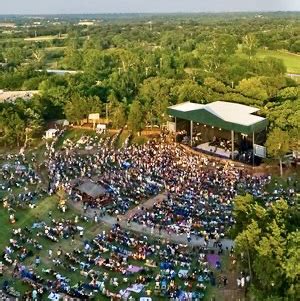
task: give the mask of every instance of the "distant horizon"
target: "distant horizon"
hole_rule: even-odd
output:
[[[162,14],[210,13],[222,13],[271,12],[296,12],[300,11],[300,0],[253,0],[244,2],[239,0],[212,0],[208,1],[204,0],[151,0],[146,1],[138,0],[112,0],[108,1],[104,0],[71,0],[67,1],[59,0],[9,0],[1,4],[1,15],[67,15],[90,14]]]
[[[167,11],[155,12],[117,12],[97,12],[93,13],[89,12],[89,13],[84,12],[82,13],[78,12],[74,13],[0,13],[0,16],[72,16],[85,15],[89,16],[106,15],[179,15],[188,14],[192,15],[209,14],[250,14],[261,13],[259,14],[278,13],[300,13],[300,10],[265,10],[265,11],[262,10],[258,11],[201,11],[192,12],[190,11],[166,12]]]

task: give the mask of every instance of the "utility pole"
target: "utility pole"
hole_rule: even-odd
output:
[[[108,107],[108,103],[106,103],[106,122],[108,125],[109,112]]]
[[[163,58],[161,56],[160,61],[160,70],[162,67]]]
[[[145,67],[146,78],[148,75],[148,73],[149,67]]]

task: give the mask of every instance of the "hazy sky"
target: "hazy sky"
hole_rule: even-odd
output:
[[[300,10],[300,0],[0,0],[0,14],[51,14],[55,13],[59,14],[72,13],[107,13],[150,12],[206,12],[235,11],[283,11]]]

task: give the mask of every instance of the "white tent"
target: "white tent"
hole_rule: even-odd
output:
[[[45,138],[48,139],[53,139],[55,136],[58,130],[56,129],[48,129],[45,134]]]

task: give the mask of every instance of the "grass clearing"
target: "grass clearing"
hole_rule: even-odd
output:
[[[262,50],[262,49],[258,51],[257,56],[257,57],[262,58],[269,57],[273,57],[278,59],[282,59],[287,69],[287,72],[293,74],[300,74],[300,57],[299,55],[287,52],[275,50]]]
[[[134,135],[132,139],[132,144],[135,144],[140,145],[145,144],[148,140],[148,138],[144,136],[142,136]]]
[[[56,39],[66,39],[68,35],[66,34],[64,34],[60,36],[56,35],[40,36],[34,37],[24,38],[24,41],[30,42],[45,41],[50,41]]]
[[[58,140],[55,147],[58,149],[62,147],[65,140],[69,139],[74,142],[75,141],[79,140],[82,136],[89,136],[93,137],[97,135],[96,131],[93,129],[83,129],[73,128],[65,131],[61,137]]]

